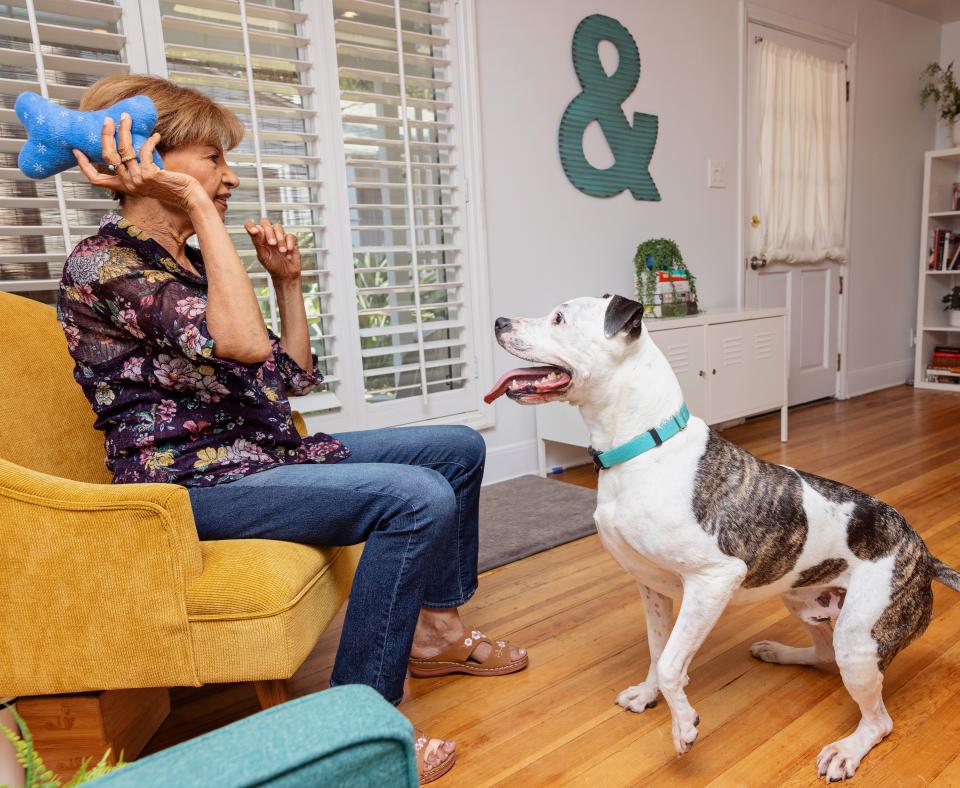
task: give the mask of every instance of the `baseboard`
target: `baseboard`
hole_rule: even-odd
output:
[[[913,357],[897,361],[856,370],[847,370],[847,396],[852,397],[878,390],[904,384],[912,375],[914,363]]]
[[[485,485],[503,481],[523,475],[538,473],[538,460],[536,439],[531,439],[493,448],[487,451],[483,484]]]

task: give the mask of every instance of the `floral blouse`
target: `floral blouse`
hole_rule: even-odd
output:
[[[154,239],[116,214],[103,217],[98,234],[81,241],[66,260],[56,312],[75,363],[74,375],[96,413],[95,427],[105,432],[106,466],[114,473],[113,483],[166,482],[190,486],[207,486],[237,480],[253,472],[285,464],[337,462],[350,454],[340,441],[321,433],[301,438],[293,424],[288,396],[306,394],[322,381],[314,354],[312,371],[303,370],[281,347],[277,336],[269,331],[274,356],[261,363],[247,364],[217,357],[206,323],[206,277],[200,252],[187,245],[186,254],[200,275],[187,271]]]

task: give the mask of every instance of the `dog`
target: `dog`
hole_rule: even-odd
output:
[[[484,399],[489,403],[503,394],[522,405],[564,401],[579,407],[589,433],[599,473],[595,519],[601,541],[617,562],[637,579],[646,617],[650,664],[645,680],[622,691],[615,700],[622,708],[639,713],[655,705],[661,692],[671,711],[673,745],[680,755],[690,750],[697,737],[699,718],[684,692],[689,664],[728,603],[751,603],[777,595],[808,630],[813,645],[801,648],[770,641],[754,643],[750,653],[765,662],[815,666],[838,671],[848,692],[860,708],[861,720],[853,733],[824,747],[817,758],[817,771],[828,783],[852,777],[864,756],[893,729],[882,699],[883,672],[895,655],[925,630],[932,616],[932,580],[960,591],[960,574],[932,556],[922,539],[893,507],[851,487],[788,467],[762,461],[724,439],[697,416],[684,417],[682,390],[668,362],[643,324],[643,304],[617,295],[569,300],[542,318],[498,318],[495,322],[496,341],[511,354],[540,366],[506,372]],[[649,450],[607,467],[607,452],[647,433]],[[680,600],[679,614],[673,621],[673,600]]]

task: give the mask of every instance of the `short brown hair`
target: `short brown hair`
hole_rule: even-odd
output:
[[[116,74],[99,79],[86,90],[80,102],[80,110],[84,111],[104,109],[124,99],[139,95],[146,95],[155,103],[158,114],[154,132],[162,135],[156,149],[161,153],[190,144],[208,144],[226,151],[236,147],[243,138],[245,131],[243,124],[235,114],[195,89],[184,87],[158,77],[135,74]]]

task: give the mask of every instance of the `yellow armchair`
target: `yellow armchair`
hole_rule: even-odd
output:
[[[0,696],[44,695],[124,688],[195,686],[210,682],[273,682],[293,676],[349,592],[360,548],[318,548],[269,540],[198,541],[186,487],[168,484],[112,485],[104,463],[103,435],[92,428],[93,413],[72,375],[72,362],[52,307],[0,291],[0,643]],[[270,698],[261,690],[261,702],[268,706]],[[303,419],[295,414],[299,430],[304,431]]]

